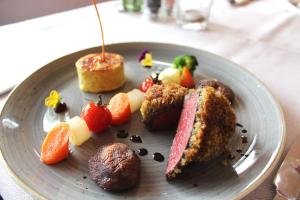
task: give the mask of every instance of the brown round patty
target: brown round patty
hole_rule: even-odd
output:
[[[92,179],[101,187],[106,190],[115,191],[120,191],[125,190],[131,188],[137,184],[139,180],[140,172],[140,160],[138,156],[126,145],[121,143],[114,143],[99,148],[94,156],[91,157],[88,164],[89,166],[89,172]]]
[[[235,96],[231,88],[224,84],[216,80],[212,80],[204,79],[199,81],[198,86],[199,87],[204,88],[202,87],[208,86],[212,87],[218,91],[226,97],[231,104],[234,102]]]

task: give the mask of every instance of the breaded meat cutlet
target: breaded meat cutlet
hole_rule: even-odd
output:
[[[229,102],[226,97],[217,90],[209,86],[207,86],[196,90],[191,90],[185,97],[184,103],[177,130],[170,152],[167,167],[165,173],[167,179],[170,180],[182,173],[183,168],[193,162],[209,161],[222,153],[235,129],[236,119],[235,113],[231,107]]]
[[[226,85],[221,82],[216,80],[204,79],[199,81],[198,86],[199,87],[211,86],[212,87],[224,95],[229,101],[232,105],[234,102],[235,97],[234,93],[230,87]]]
[[[170,83],[168,84],[154,85],[148,89],[145,95],[145,98],[140,109],[142,116],[142,120],[145,125],[148,129],[152,131],[159,130],[166,130],[173,127],[176,127],[177,123],[179,119],[183,104],[185,93],[186,95],[189,90],[175,83]]]

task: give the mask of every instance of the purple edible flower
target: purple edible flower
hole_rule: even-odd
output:
[[[138,61],[141,62],[145,57],[146,53],[149,53],[149,50],[148,49],[144,49],[140,55]]]

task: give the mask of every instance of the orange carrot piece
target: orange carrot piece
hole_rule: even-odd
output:
[[[183,67],[183,72],[182,70],[180,85],[187,88],[194,88],[195,86],[194,80],[192,75],[188,68],[187,67]]]
[[[130,120],[131,114],[130,104],[128,95],[125,93],[119,93],[114,96],[111,99],[107,107],[110,111],[112,116],[112,125],[121,125],[125,123]]]
[[[65,122],[61,122],[53,128],[50,131],[47,135],[43,142],[41,149],[41,161],[46,164],[55,164],[67,158],[69,154],[69,147],[68,149],[69,143],[69,127],[68,123]]]

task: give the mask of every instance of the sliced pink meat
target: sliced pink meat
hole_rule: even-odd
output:
[[[192,92],[185,96],[183,108],[179,121],[175,137],[172,144],[169,156],[167,167],[165,173],[166,175],[172,172],[180,161],[187,146],[192,133],[192,131],[196,113],[198,100],[199,95],[198,92]]]

